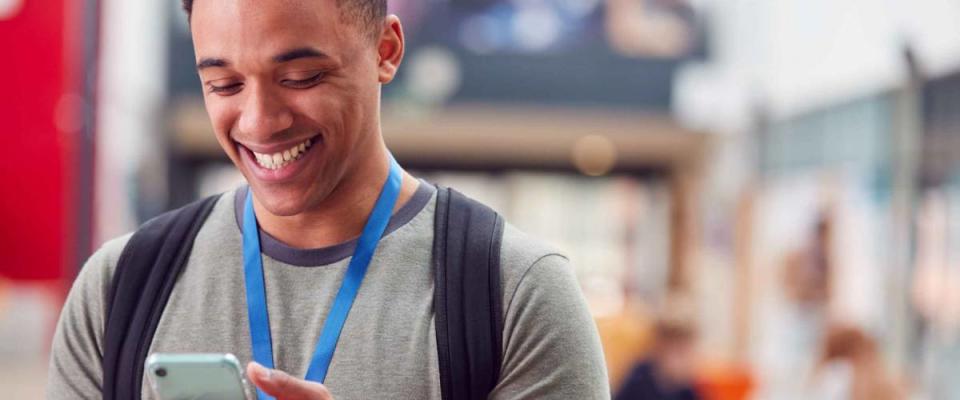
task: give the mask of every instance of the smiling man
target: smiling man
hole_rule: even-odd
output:
[[[459,223],[450,217],[461,206],[483,215],[485,207],[408,174],[393,160],[382,139],[380,123],[380,87],[393,79],[404,55],[404,36],[398,17],[386,14],[386,0],[185,0],[204,97],[217,140],[250,185],[206,200],[207,210],[187,219],[193,205],[150,221],[134,234],[109,241],[86,262],[64,306],[53,343],[48,394],[49,399],[155,398],[140,364],[148,353],[232,353],[248,365],[245,373],[261,398],[308,399],[601,398],[610,397],[598,334],[566,257],[506,224],[493,223],[496,248],[480,248],[494,258],[490,302],[456,315],[437,308],[450,298],[469,304],[470,291],[483,286],[465,277],[461,285],[444,285],[445,263],[476,265],[476,246],[472,238],[448,249],[441,244]],[[496,337],[495,363],[478,369],[493,371],[491,382],[479,382],[477,368],[471,368],[465,381],[450,377],[451,366],[489,359],[476,349],[477,337]],[[185,242],[154,235],[161,223],[183,220],[198,227]],[[172,267],[168,285],[126,286],[140,263],[147,275]],[[152,301],[146,321],[122,317],[125,308]],[[498,324],[478,325],[483,310],[492,311]],[[449,356],[458,344],[468,348],[469,357]],[[165,251],[143,252],[148,247]]]

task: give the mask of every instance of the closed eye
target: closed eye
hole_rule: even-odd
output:
[[[221,86],[210,84],[208,84],[208,92],[226,96],[227,95],[231,95],[237,93],[242,88],[243,84],[242,82],[238,82],[230,84]]]
[[[320,82],[325,76],[325,72],[318,72],[304,79],[285,79],[281,80],[281,83],[286,86],[293,88],[302,89],[308,88],[313,86]]]

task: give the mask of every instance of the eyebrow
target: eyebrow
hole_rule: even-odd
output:
[[[303,58],[329,58],[329,56],[322,52],[314,48],[308,47],[301,47],[303,48],[298,48],[284,52],[273,57],[273,61],[277,63],[282,63]]]
[[[276,63],[282,63],[304,58],[329,58],[328,55],[316,49],[309,47],[303,47],[284,52],[273,57],[273,61]],[[230,63],[224,59],[216,58],[203,58],[196,65],[197,70],[201,70],[213,67],[227,67]]]
[[[198,62],[196,66],[197,70],[202,70],[207,68],[216,67],[225,67],[230,64],[225,60],[217,58],[203,58]]]

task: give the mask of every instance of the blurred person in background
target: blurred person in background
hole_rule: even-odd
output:
[[[835,323],[829,326],[825,333],[821,347],[820,360],[817,365],[814,375],[817,397],[825,399],[872,400],[906,400],[905,387],[888,371],[876,341],[860,328],[851,325]]]
[[[812,313],[820,313],[825,312],[830,300],[831,286],[831,276],[834,272],[832,246],[835,239],[833,220],[830,212],[824,210],[817,217],[814,228],[801,247],[788,254],[784,264],[784,277],[783,281],[788,298],[799,308]]]
[[[616,396],[615,400],[696,400],[702,398],[695,388],[696,360],[696,341],[697,333],[695,324],[687,313],[673,309],[660,315],[654,326],[654,339],[650,355],[635,366],[624,382],[622,387]]]
[[[409,174],[396,165],[383,141],[380,123],[381,86],[393,80],[404,54],[404,36],[398,17],[386,14],[385,0],[297,0],[278,2],[243,0],[185,0],[206,108],[220,145],[250,185],[220,195],[196,236],[187,261],[169,292],[147,353],[229,352],[248,363],[247,376],[260,392],[282,399],[449,398],[440,380],[437,336],[434,329],[434,274],[432,256],[438,188]],[[502,295],[502,352],[490,398],[609,398],[609,391],[598,333],[567,258],[507,224],[501,238],[499,291]],[[104,348],[108,348],[112,287],[131,235],[110,241],[90,257],[74,284],[64,307],[53,342],[47,394],[50,399],[99,399],[106,389]],[[351,277],[360,254],[370,254],[360,275],[363,280],[335,348],[326,379],[302,379],[315,368],[313,355],[318,333],[327,329],[324,321],[347,274]],[[265,360],[250,339],[265,332],[276,340],[267,342]],[[131,388],[131,397],[154,398],[147,385]],[[383,221],[378,233],[367,236],[372,222]]]

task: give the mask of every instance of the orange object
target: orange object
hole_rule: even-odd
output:
[[[611,388],[617,389],[638,360],[649,351],[652,341],[651,323],[645,312],[637,307],[627,307],[618,315],[595,319],[601,339]]]
[[[742,366],[727,364],[717,364],[703,368],[698,375],[695,387],[705,400],[746,400],[755,387],[755,381],[748,369]]]

